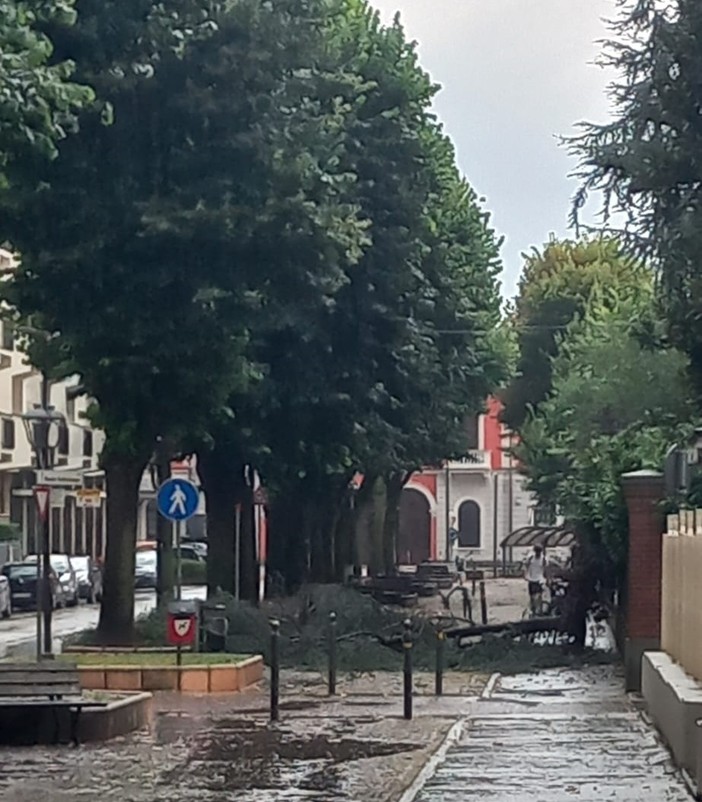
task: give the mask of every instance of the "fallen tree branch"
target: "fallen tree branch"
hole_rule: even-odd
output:
[[[502,624],[493,624],[451,628],[444,631],[447,638],[458,638],[475,637],[487,634],[496,634],[510,632],[517,634],[531,634],[541,632],[562,631],[563,627],[561,619],[557,617],[547,617],[543,618],[536,618]]]

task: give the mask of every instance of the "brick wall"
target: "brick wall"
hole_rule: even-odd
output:
[[[664,518],[660,505],[664,492],[663,477],[653,472],[641,471],[625,475],[623,482],[629,516],[629,555],[626,634],[629,639],[660,639],[661,626],[662,540],[664,529]]]

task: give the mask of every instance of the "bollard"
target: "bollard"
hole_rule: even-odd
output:
[[[412,710],[413,699],[412,676],[412,649],[413,645],[412,640],[411,621],[406,619],[403,624],[404,629],[402,638],[404,658],[403,674],[404,682],[404,718],[407,720],[412,720],[413,711]]]
[[[270,670],[271,674],[270,693],[270,720],[274,722],[279,720],[279,651],[280,623],[276,620],[271,620],[271,661]]]
[[[472,620],[472,610],[469,596],[467,588],[462,588],[463,615],[464,620]]]
[[[440,697],[443,693],[443,680],[444,658],[445,632],[439,628],[437,628],[436,656],[435,679],[435,695]]]
[[[336,696],[337,664],[337,618],[336,613],[332,612],[329,615],[328,642],[328,696]]]
[[[487,606],[485,584],[484,580],[480,580],[480,596],[481,612],[482,624],[485,625],[488,623],[488,619]]]

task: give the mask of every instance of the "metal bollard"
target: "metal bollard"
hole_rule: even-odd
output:
[[[270,720],[274,722],[279,720],[279,685],[280,681],[279,668],[279,652],[280,622],[276,620],[271,620],[271,660],[270,671],[271,675],[270,692]]]
[[[485,625],[488,623],[488,618],[485,583],[483,579],[480,582],[480,596],[481,612],[482,624]]]
[[[441,628],[437,628],[436,637],[437,635],[436,652],[435,683],[435,695],[440,697],[443,693],[443,681],[444,659],[445,633]]]
[[[337,671],[337,618],[336,613],[332,612],[329,615],[328,640],[328,693],[330,697],[336,695]]]
[[[407,618],[403,624],[404,629],[402,638],[404,659],[403,673],[404,685],[404,718],[407,720],[412,720],[413,714],[412,708],[413,704],[412,670],[412,655],[413,641],[412,643],[411,621]]]

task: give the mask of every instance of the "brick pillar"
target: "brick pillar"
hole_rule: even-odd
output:
[[[663,474],[653,471],[643,470],[622,475],[622,482],[628,510],[629,526],[629,545],[625,651],[624,655],[627,691],[639,691],[641,683],[641,661],[644,651],[660,650],[662,563],[662,538],[664,530],[664,516],[661,507],[665,491]]]

